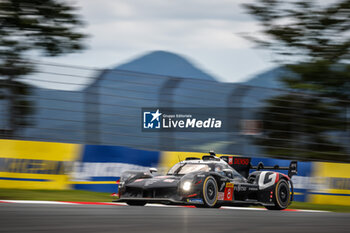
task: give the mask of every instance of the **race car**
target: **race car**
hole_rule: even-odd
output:
[[[292,161],[289,167],[281,167],[277,165],[270,167],[265,167],[261,162],[256,166],[251,166],[251,158],[243,157],[236,157],[226,156],[218,157],[212,152],[202,157],[202,159],[191,157],[174,165],[165,176],[152,175],[158,170],[152,167],[149,172],[143,172],[131,171],[123,173],[120,180],[117,181],[118,185],[118,197],[117,202],[125,202],[129,205],[137,205],[141,206],[150,203],[192,205],[199,207],[216,208],[224,205],[237,206],[261,205],[270,210],[281,210],[287,208],[293,199],[293,185],[291,179],[293,175],[297,174],[297,161]],[[288,176],[282,173],[274,172],[277,170],[288,170]],[[249,174],[251,169],[256,170]]]

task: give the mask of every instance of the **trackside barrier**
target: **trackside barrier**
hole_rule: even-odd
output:
[[[102,192],[117,192],[116,182],[124,171],[131,170],[148,171],[150,167],[158,167],[159,173],[164,173],[173,165],[187,157],[201,157],[204,153],[165,151],[161,152],[155,151],[139,150],[126,147],[116,146],[84,145],[61,143],[8,140],[0,140],[0,188],[43,189],[75,189]],[[294,184],[296,201],[310,202],[322,204],[331,204],[350,205],[350,164],[315,162],[298,162],[298,174],[292,178]],[[256,164],[261,161],[267,166],[272,166],[276,164],[287,167],[291,161],[268,158],[252,158],[252,164]]]
[[[85,145],[80,157],[80,159],[75,162],[72,171],[71,178],[72,188],[82,190],[102,192],[117,192],[117,187],[116,182],[124,171],[133,170],[144,171],[148,171],[150,167],[157,167],[160,157],[160,152],[154,151],[138,150],[125,147],[113,146]]]
[[[350,164],[318,162],[317,162],[313,164],[311,188],[311,192],[309,194],[309,201],[313,203],[324,204],[350,205]]]
[[[69,171],[74,161],[79,157],[81,146],[76,144],[25,141],[13,140],[0,140],[0,188],[7,188],[34,189],[56,189],[61,190],[70,188],[69,181]]]

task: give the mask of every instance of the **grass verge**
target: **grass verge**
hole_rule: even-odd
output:
[[[297,209],[316,210],[320,210],[336,212],[350,212],[350,206],[333,205],[317,204],[310,203],[304,202],[292,202],[292,204],[288,207],[291,209]]]
[[[69,201],[92,202],[110,202],[114,199],[110,195],[110,193],[103,193],[86,191],[74,190],[37,190],[15,189],[0,189],[0,200],[36,200],[59,201]],[[330,205],[314,204],[310,203],[298,202],[293,202],[289,209],[298,209],[321,210],[337,212],[350,212],[350,206]]]
[[[93,202],[109,202],[113,200],[109,193],[92,192],[88,191],[72,190],[38,190],[16,189],[0,189],[0,200],[35,200],[58,201],[70,201]]]

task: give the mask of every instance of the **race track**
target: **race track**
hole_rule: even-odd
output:
[[[109,232],[120,233],[148,232],[157,233],[182,233],[209,232],[213,233],[228,232],[291,232],[295,233],[306,232],[328,232],[349,232],[350,226],[350,214],[326,212],[292,212],[249,210],[225,209],[206,209],[171,207],[154,207],[149,206],[141,207],[103,205],[70,205],[28,204],[0,203],[0,232],[14,232],[18,233],[27,232],[80,232],[84,233],[97,232],[105,233]]]

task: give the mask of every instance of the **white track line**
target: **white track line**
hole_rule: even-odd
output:
[[[316,210],[310,210],[298,209],[299,212],[313,212],[317,213],[317,212],[321,213],[326,212],[324,213],[331,212],[331,211]]]
[[[118,202],[119,203],[111,202],[100,202],[102,203],[110,205],[123,206],[121,205],[126,206],[128,205],[126,203]]]
[[[0,202],[10,203],[27,204],[58,204],[65,205],[70,204],[77,205],[77,203],[71,203],[56,201],[39,201],[23,200],[0,200]]]
[[[127,206],[127,204],[125,203],[120,202],[116,203],[112,202],[85,202],[87,203],[81,202],[74,202],[54,201],[42,201],[22,200],[0,200],[0,204],[3,203],[8,203],[29,204],[48,204],[69,205],[110,205],[123,206]],[[239,207],[225,206],[220,208],[220,209],[241,210],[262,211],[267,211],[265,210],[267,209],[263,208]],[[295,210],[291,209],[287,209],[286,211],[295,212],[317,212],[321,213],[324,212],[328,212],[330,211],[312,210],[303,210],[299,209]],[[157,204],[146,204],[146,206],[151,207],[187,207],[185,206],[169,205]]]
[[[259,208],[243,207],[237,207],[227,206],[223,206],[225,207],[221,207],[221,209],[226,209],[241,210],[255,210],[264,211],[267,210],[263,208]]]

